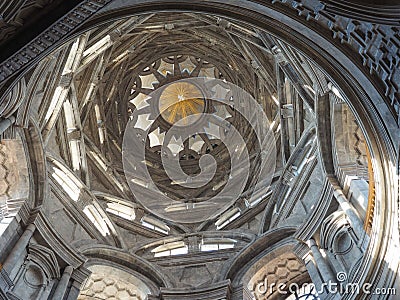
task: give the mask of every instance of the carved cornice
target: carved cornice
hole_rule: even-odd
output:
[[[378,23],[396,25],[396,26],[400,25],[400,7],[398,4],[394,5],[369,5],[354,3],[350,1],[346,0],[323,0],[326,4],[326,11],[335,14],[362,20],[373,23]]]
[[[230,299],[231,291],[231,287],[229,279],[224,281],[220,282],[204,288],[196,289],[184,289],[180,288],[170,289],[161,288],[161,299],[168,300],[194,299],[198,300],[217,299]]]
[[[83,266],[82,266],[79,268],[74,270],[71,276],[72,279],[74,279],[75,283],[76,283],[80,286],[78,287],[82,287],[82,285],[85,281],[90,275],[91,273],[88,269]]]
[[[347,232],[350,230],[350,226],[346,217],[346,214],[342,211],[338,212],[335,212],[327,217],[324,221],[321,226],[320,241],[320,246],[324,249],[328,249],[333,251],[334,247],[334,242],[338,235],[342,232]]]
[[[400,89],[399,83],[400,75],[400,26],[391,24],[390,18],[385,15],[379,18],[388,23],[382,24],[372,23],[375,18],[359,19],[359,14],[348,14],[347,9],[341,9],[343,1],[330,1],[320,2],[304,0],[300,1],[290,0],[275,0],[270,3],[262,2],[261,4],[283,13],[311,28],[321,35],[325,37],[344,53],[374,82],[376,87],[386,99],[387,104],[399,125],[400,119],[398,118],[400,107],[399,97]],[[71,11],[15,54],[0,64],[0,82],[4,81],[25,67],[36,61],[46,52],[56,46],[57,42],[64,38],[79,28],[81,24],[112,0],[85,0]],[[382,6],[379,14],[384,14],[388,11]],[[224,11],[230,11],[229,5],[225,5]]]
[[[397,117],[398,124],[400,124],[399,114],[400,110],[400,101],[399,97],[400,87],[398,83],[400,78],[400,25],[398,21],[396,26],[387,26],[388,22],[384,24],[374,24],[372,19],[362,20],[354,13],[344,14],[337,9],[332,9],[332,6],[305,0],[297,1],[276,0],[272,3],[291,9],[294,9],[299,19],[306,23],[323,36],[330,38],[341,51],[348,54],[349,58],[368,74],[370,79],[375,82],[382,95],[388,98],[387,104],[391,109],[393,115]],[[332,4],[333,1],[328,1]]]
[[[50,249],[44,246],[32,242],[29,246],[29,250],[28,259],[38,264],[44,271],[48,279],[49,278],[60,278],[60,274],[59,265],[55,253]]]
[[[85,257],[78,253],[69,245],[65,243],[59,235],[55,232],[53,228],[47,220],[45,216],[40,212],[37,216],[34,221],[34,223],[45,241],[46,241],[54,252],[59,256],[67,263],[75,269],[82,265],[86,261]]]
[[[11,288],[14,284],[9,275],[2,267],[0,271],[0,299],[2,299],[1,296],[2,296],[2,292],[5,292]],[[3,294],[5,298],[4,299],[7,299],[7,297]]]
[[[53,47],[60,40],[66,37],[70,33],[76,29],[85,21],[100,9],[112,0],[85,0],[46,30],[12,56],[0,64],[0,82],[15,74],[21,69],[30,63],[37,60],[38,56]]]

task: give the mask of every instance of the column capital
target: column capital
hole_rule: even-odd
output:
[[[314,239],[312,238],[310,238],[306,243],[311,250],[311,247],[316,246],[318,247]]]
[[[36,229],[36,225],[32,223],[28,225],[25,230],[28,231],[34,232]]]
[[[69,274],[67,275],[71,276],[74,270],[72,266],[66,266],[64,270],[64,274]]]

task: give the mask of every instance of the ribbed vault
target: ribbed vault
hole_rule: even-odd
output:
[[[384,216],[395,211],[387,202],[397,194],[390,182],[394,178],[393,149],[383,142],[396,135],[395,119],[398,107],[394,73],[385,80],[386,91],[358,65],[359,61],[337,45],[329,51],[323,47],[335,44],[317,28],[307,25],[310,20],[335,22],[330,12],[343,9],[342,1],[329,1],[325,4],[309,3],[305,6],[280,1],[274,8],[251,2],[234,10],[230,4],[214,1],[198,3],[195,10],[188,4],[167,3],[165,7],[142,4],[135,8],[119,1],[112,1],[97,13],[93,7],[93,17],[29,70],[8,72],[20,76],[0,106],[7,122],[2,138],[18,144],[19,153],[26,153],[29,176],[29,194],[18,199],[9,187],[1,200],[0,221],[4,220],[3,211],[15,214],[21,206],[22,223],[33,219],[38,228],[29,247],[35,260],[36,243],[63,244],[72,254],[57,257],[59,263],[75,270],[72,274],[78,299],[117,297],[131,299],[255,299],[276,299],[283,297],[276,289],[265,295],[266,281],[284,285],[310,283],[316,286],[328,281],[341,282],[337,274],[345,273],[347,282],[363,282],[371,268],[376,276],[384,268],[386,276],[379,283],[392,286],[395,264],[382,258],[378,264],[380,238],[389,231]],[[14,159],[6,143],[0,148],[1,164],[5,169],[0,188],[10,185],[10,165]],[[344,43],[346,32],[332,25],[333,35]],[[297,296],[317,295],[314,289],[297,288]],[[59,292],[44,283],[44,276],[39,282],[50,296]],[[9,227],[3,226],[6,237],[19,222],[17,217]],[[20,289],[9,287],[15,297],[28,297]],[[385,100],[371,105],[370,98],[384,94]],[[68,255],[76,255],[75,263],[65,262]],[[371,57],[360,51],[366,66]],[[385,129],[377,112],[388,120]],[[327,289],[317,292],[322,299],[328,294]],[[363,36],[361,23],[351,23],[360,27],[356,34]],[[21,170],[19,181],[28,181]],[[26,129],[8,127],[14,123]],[[38,267],[28,264],[30,273]],[[12,271],[10,280],[19,280]]]

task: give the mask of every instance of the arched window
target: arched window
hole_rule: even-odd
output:
[[[184,241],[176,241],[178,242],[173,242],[165,244],[164,244],[153,249],[151,252],[154,253],[154,257],[158,257],[169,256],[187,254],[188,252],[188,246],[186,245]]]

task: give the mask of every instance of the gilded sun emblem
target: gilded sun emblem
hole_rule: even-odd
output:
[[[172,125],[181,120],[181,123],[186,126],[198,120],[205,109],[205,102],[204,97],[200,89],[193,84],[185,82],[177,82],[179,83],[174,83],[166,87],[161,94],[159,100],[159,108],[162,118]],[[189,119],[185,118],[192,115],[197,115]]]

